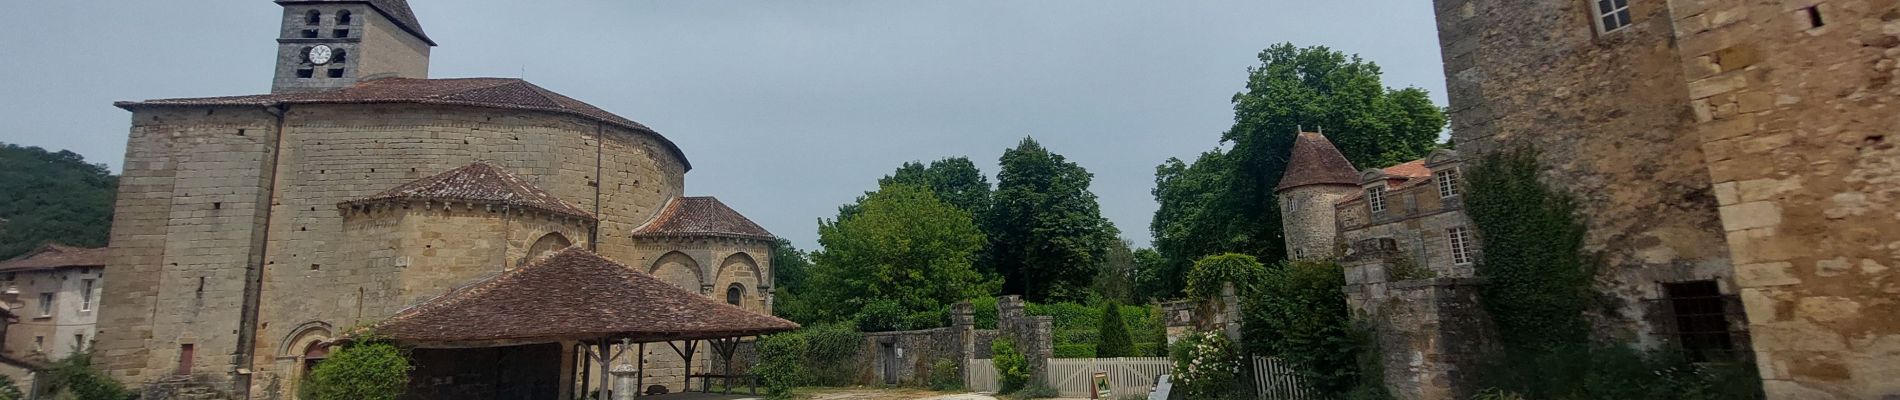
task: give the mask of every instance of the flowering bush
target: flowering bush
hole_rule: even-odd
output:
[[[1175,386],[1186,394],[1187,398],[1202,399],[1225,398],[1235,394],[1241,374],[1242,360],[1231,340],[1218,331],[1188,333],[1173,345],[1171,356],[1175,365],[1172,378]]]

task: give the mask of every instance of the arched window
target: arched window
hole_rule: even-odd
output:
[[[329,345],[321,341],[317,341],[309,344],[304,351],[302,358],[303,362],[302,367],[303,367],[302,376],[309,377],[309,373],[314,369],[317,364],[326,359],[330,350]]]
[[[335,23],[338,25],[350,25],[352,22],[352,16],[351,12],[347,10],[343,10],[338,12],[336,18],[337,22]]]
[[[741,305],[744,292],[744,288],[741,284],[735,283],[730,285],[726,293],[726,300],[729,304],[737,306]]]
[[[316,10],[311,10],[306,13],[305,20],[306,25],[317,25],[321,23],[321,15],[320,11]]]
[[[518,266],[524,265],[529,262],[563,249],[569,248],[572,244],[567,238],[559,233],[548,233],[540,238],[529,247],[526,253],[526,257],[518,262]]]

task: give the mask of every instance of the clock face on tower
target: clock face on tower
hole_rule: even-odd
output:
[[[328,64],[332,59],[332,49],[326,45],[317,45],[309,48],[306,54],[307,61],[313,64],[318,65]]]

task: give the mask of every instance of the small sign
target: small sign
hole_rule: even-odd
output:
[[[1109,399],[1112,395],[1112,390],[1109,383],[1108,376],[1105,372],[1095,372],[1091,380],[1094,389],[1091,393],[1093,399]]]

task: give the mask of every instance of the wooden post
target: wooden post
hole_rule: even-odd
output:
[[[639,372],[636,376],[635,397],[645,396],[645,386],[643,381],[645,375],[644,352],[644,341],[638,345],[638,353],[636,357],[636,366]]]
[[[590,378],[592,366],[591,365],[592,359],[588,345],[584,341],[576,344],[575,350],[580,361],[581,365],[577,370],[581,375],[579,392],[575,394],[574,398],[579,399],[585,398],[588,394],[592,382]]]
[[[601,381],[600,400],[613,399],[613,379],[611,373],[611,365],[612,359],[610,351],[611,344],[603,338],[598,343],[600,362],[599,361],[602,377]]]

